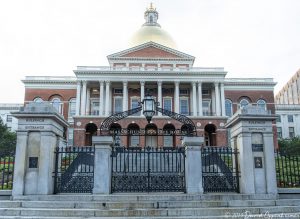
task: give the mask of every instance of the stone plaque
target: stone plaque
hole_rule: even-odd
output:
[[[262,157],[254,157],[254,160],[255,168],[263,168],[262,159]]]
[[[38,157],[29,157],[29,168],[38,168]]]
[[[263,144],[252,144],[252,151],[255,152],[263,152]]]

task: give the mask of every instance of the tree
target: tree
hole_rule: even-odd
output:
[[[9,131],[7,127],[3,122],[1,118],[0,119],[0,153],[7,153],[12,152],[15,150],[16,144],[16,133]]]
[[[289,155],[300,155],[300,137],[298,136],[291,139],[279,139],[278,142],[279,147],[280,151],[281,152],[282,152]]]

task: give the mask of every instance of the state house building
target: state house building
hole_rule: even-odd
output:
[[[107,56],[109,66],[78,66],[74,73],[75,77],[59,77],[51,76],[45,77],[27,76],[23,81],[25,85],[25,104],[31,102],[49,101],[71,124],[66,133],[68,140],[68,145],[80,146],[91,145],[91,136],[100,134],[100,125],[104,119],[115,113],[126,111],[137,107],[147,93],[151,94],[160,105],[160,107],[188,117],[194,122],[198,136],[204,136],[206,146],[223,146],[228,145],[228,133],[224,126],[228,118],[240,108],[250,104],[260,106],[269,110],[274,114],[274,100],[273,89],[276,83],[271,78],[226,78],[227,72],[222,68],[212,68],[194,67],[194,57],[176,49],[176,45],[170,35],[157,23],[158,13],[151,4],[144,14],[145,22],[132,38],[130,48]],[[143,129],[152,133],[146,136],[133,135],[121,136],[119,140],[121,145],[130,146],[180,146],[181,136],[164,136],[156,135],[157,130],[179,130],[183,127],[180,122],[157,112],[149,124],[142,113],[138,112],[112,124],[113,128],[119,128],[131,130]]]

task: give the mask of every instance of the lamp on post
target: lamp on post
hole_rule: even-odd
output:
[[[155,113],[155,108],[156,104],[154,98],[148,94],[146,94],[146,95],[143,101],[142,100],[143,108],[143,113],[146,118],[148,122],[149,124],[151,120]]]

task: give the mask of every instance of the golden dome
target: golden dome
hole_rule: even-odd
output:
[[[161,28],[161,27],[157,22],[158,17],[158,13],[151,3],[149,8],[145,11],[144,16],[146,22],[143,25],[138,31],[134,34],[129,42],[129,46],[132,47],[151,41],[158,43],[171,48],[176,49],[177,47],[175,42],[169,34]]]

